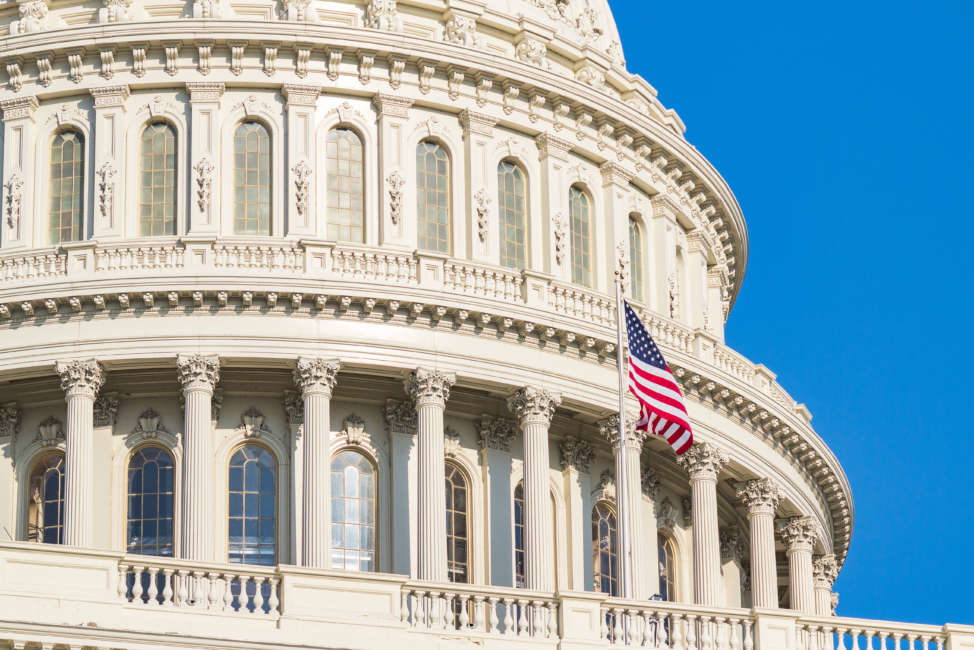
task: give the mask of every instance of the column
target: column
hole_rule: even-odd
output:
[[[814,596],[815,602],[815,614],[819,616],[833,616],[832,597],[832,588],[838,573],[838,567],[834,554],[815,556],[813,563]]]
[[[321,89],[320,85],[283,84],[282,93],[286,99],[287,131],[287,147],[285,169],[288,205],[286,215],[286,234],[325,239],[325,231],[316,232],[319,223],[325,220],[315,218],[317,199],[315,176],[312,171],[317,167],[314,157],[314,122],[315,108]]]
[[[192,179],[191,185],[190,218],[188,228],[189,234],[219,234],[220,197],[218,171],[221,166],[217,144],[220,134],[220,99],[224,91],[224,84],[211,82],[190,82],[186,84],[191,109],[189,155]],[[233,143],[225,143],[230,148]]]
[[[336,359],[299,358],[293,374],[294,382],[301,392],[304,403],[304,420],[302,486],[302,527],[301,566],[329,568],[330,518],[329,514],[330,498],[330,401],[341,363]]]
[[[510,443],[516,432],[514,422],[506,418],[483,415],[479,427],[479,439],[482,466],[485,473],[485,483],[487,520],[485,525],[489,546],[489,584],[497,586],[514,587],[514,563],[512,529],[513,496],[511,486],[512,461],[510,450]]]
[[[182,558],[194,560],[210,560],[212,531],[208,509],[210,505],[209,485],[211,441],[213,427],[212,406],[213,393],[220,377],[220,359],[214,355],[179,355],[177,359],[177,368],[184,399],[183,462],[181,503],[182,517],[180,536],[180,554]]]
[[[688,473],[690,478],[692,505],[692,529],[694,568],[694,592],[696,605],[720,606],[720,556],[716,493],[717,478],[720,471],[727,462],[727,456],[719,449],[708,443],[698,443],[678,458],[680,463]]]
[[[525,533],[525,583],[526,589],[549,592],[554,590],[554,578],[551,559],[554,553],[554,545],[550,506],[548,430],[555,410],[561,401],[561,395],[542,388],[524,387],[508,398],[508,407],[513,413],[522,431],[524,444],[524,485],[525,507],[524,513]]]
[[[818,538],[817,527],[811,517],[799,516],[779,522],[778,532],[786,545],[789,564],[789,577],[791,609],[796,610],[804,614],[816,614],[816,609],[813,587],[813,576],[812,557],[813,547]]]
[[[93,99],[95,119],[94,138],[94,162],[92,169],[95,175],[95,196],[91,237],[101,239],[121,237],[125,231],[123,216],[125,212],[125,188],[130,184],[135,186],[135,174],[128,175],[124,148],[125,104],[130,92],[127,84],[89,89]]]
[[[642,599],[646,597],[644,591],[645,583],[642,579],[646,559],[643,552],[646,546],[638,544],[641,507],[641,478],[640,455],[645,433],[634,429],[635,418],[624,417],[624,437],[620,437],[619,415],[617,414],[599,422],[600,433],[611,443],[615,457],[616,485],[616,504],[618,528],[619,597],[630,599]]]
[[[42,193],[34,190],[34,139],[35,123],[33,115],[39,105],[36,96],[22,96],[3,100],[0,105],[3,115],[3,161],[2,204],[6,217],[0,223],[0,248],[6,249],[31,246],[33,242],[35,202],[41,215],[46,214],[44,200],[36,197]],[[43,156],[49,155],[48,151],[44,151]],[[48,245],[45,238],[43,245]]]
[[[64,531],[63,542],[69,546],[90,547],[92,540],[94,503],[92,485],[94,479],[93,468],[93,409],[95,399],[105,380],[105,372],[101,364],[93,359],[80,361],[56,362],[55,368],[66,396],[67,408],[65,439],[66,450],[65,457]]]
[[[573,591],[579,592],[591,589],[586,580],[591,581],[592,571],[591,508],[585,496],[591,494],[590,465],[595,456],[593,446],[587,441],[572,436],[562,440],[559,447],[567,508],[569,569],[571,582],[568,588]]]
[[[779,488],[767,479],[754,479],[737,486],[737,496],[748,509],[748,519],[750,523],[750,541],[752,605],[758,608],[778,608],[777,571],[775,554],[774,515],[780,499]]]
[[[405,382],[406,391],[415,402],[418,424],[417,444],[418,448],[418,536],[417,579],[439,582],[447,582],[447,567],[445,493],[444,436],[443,416],[450,389],[457,379],[454,374],[431,369],[420,368],[410,373]]]

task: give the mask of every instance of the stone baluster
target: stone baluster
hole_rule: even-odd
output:
[[[447,581],[447,564],[445,504],[444,430],[443,417],[450,390],[456,379],[455,375],[431,369],[420,368],[410,373],[405,383],[406,392],[411,396],[416,406],[418,421],[417,448],[419,464],[417,497],[419,510],[417,519],[418,527],[417,571],[419,579],[440,582]]]
[[[550,504],[548,431],[555,410],[561,401],[561,396],[542,388],[524,387],[508,398],[508,407],[514,414],[523,434],[524,448],[524,486],[525,588],[533,590],[549,592],[554,591],[554,578],[551,559],[554,552]]]
[[[697,443],[680,457],[679,462],[689,474],[692,494],[692,530],[694,566],[694,585],[695,603],[703,605],[720,606],[721,591],[720,572],[720,556],[716,493],[717,478],[720,471],[727,462],[727,456],[718,448],[708,443]]]
[[[616,502],[618,526],[619,597],[630,599],[641,599],[647,596],[642,592],[646,582],[640,579],[646,563],[644,554],[645,546],[638,543],[641,506],[641,478],[640,455],[646,432],[635,430],[635,417],[627,415],[624,419],[625,425],[625,438],[620,438],[619,416],[617,414],[599,422],[600,433],[611,443],[615,456],[616,482]]]
[[[179,378],[185,400],[184,425],[184,442],[181,503],[182,509],[181,541],[180,554],[184,559],[199,560],[209,560],[210,551],[208,547],[212,538],[209,513],[210,446],[213,423],[212,406],[213,394],[220,376],[220,364],[218,356],[192,355],[181,355],[176,359]]]
[[[775,553],[774,520],[775,512],[780,500],[780,490],[769,479],[753,479],[739,485],[737,489],[737,496],[747,507],[750,526],[750,539],[752,599],[753,607],[766,608],[778,608],[777,578],[777,571]]]
[[[94,499],[91,487],[94,481],[93,456],[94,401],[105,380],[105,372],[100,363],[93,359],[79,361],[57,362],[55,366],[67,404],[65,443],[66,447],[65,460],[64,531],[62,543],[71,546],[90,547],[92,543]]]
[[[294,382],[301,392],[304,404],[303,464],[302,479],[302,521],[301,564],[308,567],[325,568],[329,566],[330,525],[329,509],[330,499],[330,402],[340,366],[340,361],[317,358],[299,358],[293,373]]]
[[[819,616],[833,616],[832,599],[832,586],[838,574],[838,567],[834,554],[815,556],[813,563],[815,614]]]
[[[812,517],[793,517],[779,523],[779,533],[786,545],[789,562],[790,604],[791,608],[805,614],[815,614],[816,610],[813,587],[813,576],[812,557],[813,547],[818,537],[817,528]]]

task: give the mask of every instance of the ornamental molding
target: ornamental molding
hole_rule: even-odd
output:
[[[401,20],[398,13],[396,0],[370,0],[365,9],[364,25],[369,28],[387,31],[396,32],[401,30]]]
[[[418,408],[428,405],[444,408],[449,398],[450,390],[456,381],[455,373],[440,371],[435,369],[419,368],[409,373],[404,382],[405,391],[415,403]]]
[[[177,356],[177,366],[178,378],[183,394],[191,391],[200,390],[213,393],[220,378],[220,361],[218,356],[214,355],[181,355]]]
[[[389,202],[389,214],[393,225],[399,225],[402,217],[403,199],[403,188],[406,182],[398,170],[393,170],[386,179]]]
[[[22,412],[17,402],[13,401],[0,405],[0,437],[5,437],[16,438],[20,432],[22,420]]]
[[[566,437],[559,443],[560,461],[563,470],[572,470],[585,474],[589,473],[591,464],[595,456],[595,451],[593,446],[588,441],[575,437]]]
[[[252,406],[241,414],[241,424],[236,427],[235,432],[249,439],[253,438],[257,438],[272,433],[265,423],[265,417],[263,413],[255,407]]]
[[[725,561],[730,560],[741,564],[747,555],[747,551],[745,537],[736,524],[729,527],[719,529],[720,554],[721,560]]]
[[[564,263],[566,254],[568,247],[568,239],[567,220],[563,212],[558,212],[552,218],[552,226],[554,238],[554,243],[556,264],[561,267]]]
[[[61,388],[69,397],[76,396],[84,396],[94,400],[104,383],[105,379],[105,372],[103,366],[97,361],[93,359],[87,360],[61,361],[55,362],[55,373],[59,375]]]
[[[95,427],[112,427],[116,424],[119,405],[119,396],[117,392],[107,392],[99,395],[95,400],[93,407],[93,422]]]
[[[333,115],[337,116],[339,124],[343,124],[358,123],[363,124],[368,123],[367,118],[348,101],[344,101],[339,105],[331,109],[327,115]]]
[[[491,449],[504,452],[510,452],[510,445],[517,432],[516,426],[513,419],[483,414],[478,425],[478,441],[481,449]]]
[[[525,63],[544,69],[548,69],[549,65],[547,59],[547,49],[545,43],[538,39],[529,37],[522,37],[515,47],[515,55],[517,59]]]
[[[475,19],[471,17],[453,13],[448,18],[445,25],[443,39],[446,42],[468,48],[480,48],[482,45],[482,40],[477,31],[477,24]]]
[[[641,469],[641,487],[643,494],[647,496],[655,502],[659,494],[661,483],[661,479],[658,472],[653,465],[647,464],[642,464]]]
[[[418,414],[415,404],[409,400],[405,400],[387,399],[384,410],[384,417],[387,433],[391,434],[410,435],[415,436],[418,431]]]
[[[182,108],[180,104],[170,99],[155,95],[151,101],[141,105],[137,110],[137,114],[147,113],[150,117],[154,118],[166,115],[182,117],[181,112]]]
[[[98,169],[96,173],[96,183],[97,203],[99,211],[102,217],[112,218],[114,214],[113,208],[114,204],[115,186],[115,177],[117,172],[114,166],[110,161],[106,161]]]
[[[606,440],[614,450],[619,448],[623,441],[620,438],[620,419],[618,413],[614,413],[596,423],[602,438]],[[648,435],[647,431],[636,430],[637,415],[628,413],[623,417],[626,437],[625,444],[637,451],[641,450],[643,442]]]
[[[453,458],[459,458],[462,452],[461,439],[460,433],[457,430],[450,426],[446,426],[444,429],[444,455]]]
[[[322,394],[330,398],[337,382],[337,376],[341,366],[340,360],[330,359],[302,357],[297,360],[292,376],[295,384],[304,396],[315,394]]]
[[[19,225],[22,216],[23,206],[23,196],[24,180],[20,173],[15,170],[10,176],[4,185],[5,194],[4,201],[4,212],[8,227],[16,231]]]
[[[317,22],[313,11],[310,10],[311,0],[281,0],[279,14],[281,20],[295,22]]]
[[[315,107],[320,96],[321,87],[316,85],[284,83],[281,87],[281,92],[286,100],[286,107],[296,106],[309,107]]]
[[[89,91],[93,99],[93,106],[97,108],[122,107],[130,95],[130,90],[129,85],[122,85],[98,87],[89,89]],[[103,61],[103,65],[105,63],[104,50],[102,53]],[[111,50],[105,50],[111,53]],[[109,58],[109,64],[112,59]]]
[[[166,434],[170,433],[162,424],[161,417],[157,411],[150,407],[139,414],[135,428],[129,434],[144,440],[154,440],[158,438],[160,434]]]
[[[776,522],[776,531],[786,546],[788,554],[798,551],[804,551],[811,552],[815,543],[820,537],[817,524],[811,516],[796,516]]]
[[[620,241],[616,246],[616,263],[615,274],[618,279],[620,285],[619,287],[624,295],[631,290],[630,279],[630,269],[629,246],[624,242]]]
[[[65,438],[63,423],[53,416],[49,416],[39,424],[36,439],[43,447],[54,447],[61,443]]]
[[[299,426],[304,424],[304,399],[298,391],[290,390],[285,390],[283,393],[282,402],[288,424],[292,426]]]
[[[309,203],[310,183],[312,172],[310,165],[304,160],[300,160],[291,170],[294,178],[294,194],[295,208],[298,216],[303,217],[307,216],[309,208]]]
[[[736,496],[748,509],[748,515],[765,514],[773,515],[780,502],[781,496],[781,490],[769,479],[763,479],[752,479],[736,485]]]
[[[36,96],[29,96],[12,98],[0,101],[0,109],[3,113],[3,119],[5,122],[18,119],[32,118],[33,114],[39,106],[39,102]]]
[[[47,125],[55,124],[59,127],[70,125],[75,125],[83,127],[86,131],[89,126],[86,113],[76,107],[69,104],[62,104],[58,110],[47,119]]]
[[[475,209],[477,216],[478,239],[482,243],[486,243],[488,238],[489,219],[490,206],[492,202],[485,188],[481,188],[474,194]]]
[[[508,408],[514,415],[516,420],[522,428],[528,423],[540,423],[546,426],[550,425],[551,420],[557,407],[561,404],[561,394],[544,388],[530,386],[519,389],[506,399]]]
[[[614,503],[617,495],[616,486],[616,479],[614,470],[610,468],[602,471],[596,484],[592,492],[592,498],[593,502],[606,501]]]
[[[489,137],[493,137],[493,128],[499,121],[490,114],[466,109],[459,114],[459,120],[460,124],[466,133]]]
[[[197,206],[201,214],[208,214],[210,207],[212,198],[211,193],[215,168],[207,156],[202,156],[193,168],[195,179],[195,190]]]
[[[826,589],[831,590],[834,583],[838,576],[839,568],[835,556],[831,554],[826,555],[821,555],[813,557],[813,575],[816,588]]]
[[[669,496],[665,496],[661,501],[655,502],[655,511],[658,530],[676,530],[682,523],[682,516],[678,514],[677,510]]]
[[[102,7],[98,12],[98,23],[112,23],[123,22],[131,20],[135,17],[132,8],[132,0],[102,0]]]
[[[685,453],[677,458],[677,462],[689,475],[691,480],[715,480],[729,459],[725,452],[708,442],[696,442]]]
[[[366,424],[363,418],[354,413],[350,413],[343,419],[342,428],[342,432],[345,436],[348,444],[357,444],[367,446],[371,445],[371,440],[369,435],[365,430]]]

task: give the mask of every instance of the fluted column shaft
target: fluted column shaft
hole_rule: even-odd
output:
[[[817,529],[811,517],[794,517],[782,523],[779,527],[779,531],[788,548],[786,552],[789,562],[789,589],[791,608],[805,614],[815,614],[816,606],[814,597],[812,555],[814,543],[817,539]]]
[[[522,430],[524,451],[524,535],[525,557],[525,587],[532,590],[554,591],[554,577],[552,566],[552,558],[554,554],[550,501],[549,470],[550,465],[548,435],[550,424],[555,409],[561,400],[559,395],[540,388],[528,387],[518,391],[508,399],[508,404]]]
[[[417,411],[418,508],[417,519],[418,528],[417,543],[417,577],[421,580],[447,582],[446,510],[445,497],[444,434],[443,417],[450,389],[455,382],[455,374],[420,368],[411,373],[406,382],[406,391],[414,400]]]
[[[838,573],[838,568],[834,554],[815,557],[813,561],[813,569],[815,614],[819,616],[829,616],[833,615],[832,606],[832,587]]]
[[[738,487],[737,495],[748,508],[748,517],[750,524],[750,542],[752,601],[753,607],[766,608],[778,608],[777,571],[775,552],[774,519],[780,496],[778,488],[767,479],[750,480]]]
[[[301,565],[327,569],[330,565],[329,555],[331,518],[329,514],[330,498],[330,402],[340,366],[340,361],[315,358],[299,358],[293,375],[295,383],[301,391],[304,405],[304,418],[302,482],[302,522]]]
[[[640,599],[647,597],[643,592],[645,581],[641,579],[645,565],[644,550],[645,546],[638,543],[641,506],[641,474],[640,457],[644,434],[631,425],[634,418],[626,418],[625,438],[620,438],[619,417],[615,415],[599,423],[600,432],[612,445],[615,457],[616,485],[616,505],[617,515],[619,595],[623,598]]]
[[[219,378],[219,360],[217,356],[188,355],[177,357],[177,367],[184,397],[184,418],[183,463],[181,501],[182,518],[180,532],[180,556],[186,559],[197,560],[211,560],[210,543],[212,536],[208,507],[210,503],[209,478],[210,445],[212,434],[212,397]]]
[[[105,374],[101,365],[93,359],[84,361],[58,362],[55,368],[61,380],[61,387],[66,392],[67,413],[65,435],[65,467],[64,522],[63,543],[71,546],[90,547],[92,543],[93,523],[93,492],[91,488],[93,481],[93,409],[95,399],[104,382]]]
[[[707,443],[698,443],[678,459],[688,472],[690,478],[692,509],[692,530],[694,561],[694,586],[695,602],[702,605],[717,606],[721,605],[721,585],[719,537],[716,494],[717,477],[727,458],[719,449]]]

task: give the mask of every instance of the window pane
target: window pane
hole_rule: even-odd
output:
[[[593,582],[596,589],[612,596],[618,596],[617,555],[616,526],[616,516],[610,505],[604,502],[599,502],[592,510],[593,565],[594,571]]]
[[[643,262],[642,258],[643,252],[642,237],[642,233],[640,225],[636,218],[630,216],[629,224],[630,268],[630,288],[632,299],[639,301],[643,301],[643,285],[644,281],[643,274]]]
[[[364,175],[362,145],[361,141],[356,133],[348,129],[339,127],[331,130],[328,135],[326,153],[327,159],[327,235],[330,240],[362,242],[364,229],[364,204],[362,179]]]
[[[79,132],[66,131],[56,135],[51,145],[50,162],[49,203],[50,207],[48,232],[50,243],[55,244],[81,240],[83,228],[83,206],[82,195],[84,184],[84,138]]]
[[[372,567],[372,561],[363,562],[361,558],[375,556],[375,471],[373,465],[361,452],[346,449],[335,456],[331,465],[332,503],[332,552],[331,556],[332,568],[359,572],[365,567]]]
[[[418,246],[421,250],[445,253],[449,254],[451,249],[449,238],[451,230],[450,215],[451,202],[449,194],[450,188],[450,166],[446,151],[437,143],[430,141],[423,141],[417,146],[416,161],[416,185]]]
[[[268,565],[276,564],[276,463],[268,451],[260,446],[250,444],[240,448],[232,455],[228,475],[228,500],[229,562]]]
[[[154,123],[146,126],[141,135],[140,176],[141,181],[139,210],[140,218],[140,233],[147,236],[176,235],[175,208],[176,203],[175,164],[176,136],[174,128],[164,123]]]
[[[498,166],[498,208],[500,259],[501,265],[520,270],[526,266],[526,250],[525,177],[520,167],[511,162],[503,161]]]
[[[270,235],[270,201],[271,189],[270,136],[267,128],[257,122],[242,122],[236,129],[234,140],[234,191],[233,195],[234,233],[239,234]]]
[[[173,483],[171,477],[174,470],[174,460],[169,451],[161,447],[147,446],[136,451],[130,459],[128,469],[129,481],[126,549],[130,553],[159,556],[171,556],[173,544],[173,520],[174,498]]]
[[[572,269],[572,278],[573,282],[587,286],[591,286],[592,269],[591,264],[591,247],[590,200],[588,194],[576,186],[571,186],[569,200],[570,214]]]
[[[448,498],[448,504],[446,510],[447,532],[447,561],[448,577],[451,582],[466,583],[469,578],[469,570],[466,550],[468,542],[467,531],[467,505],[466,501],[467,487],[466,478],[456,465],[447,463],[445,473],[445,487]]]

